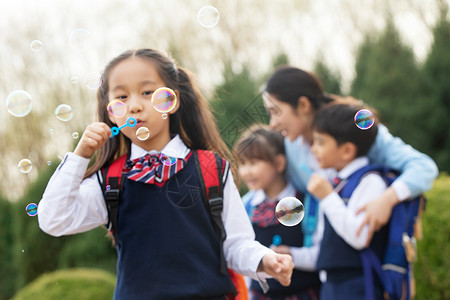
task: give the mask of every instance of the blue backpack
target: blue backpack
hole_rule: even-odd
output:
[[[423,195],[401,202],[393,208],[389,223],[388,235],[388,239],[383,261],[380,260],[373,250],[369,247],[361,251],[361,257],[363,268],[366,296],[366,300],[370,300],[374,299],[374,274],[378,277],[383,286],[385,299],[411,299],[415,293],[415,287],[413,273],[411,263],[417,258],[416,251],[414,233],[421,235],[420,228],[415,229],[420,223],[418,220],[424,208],[425,202]],[[362,178],[369,173],[374,172],[380,174],[385,180],[388,186],[398,177],[398,172],[388,168],[375,165],[369,165],[360,169],[351,175],[345,182],[339,193],[342,198],[349,198]]]

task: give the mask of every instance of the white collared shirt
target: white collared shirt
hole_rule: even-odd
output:
[[[38,207],[38,218],[40,228],[45,232],[54,236],[70,235],[87,231],[108,223],[108,215],[102,189],[95,174],[83,180],[84,175],[87,169],[90,160],[68,152],[49,181]],[[257,275],[256,270],[263,256],[274,252],[253,239],[255,235],[230,171],[224,187],[224,206],[221,216],[228,237],[224,242],[224,254],[229,267],[244,275],[257,279],[268,277],[265,273]],[[185,158],[190,151],[178,135],[169,142],[161,152],[177,158]],[[132,143],[130,159],[138,158],[148,153],[160,153],[154,150],[147,151]]]
[[[364,211],[356,215],[356,211],[367,203],[375,199],[381,195],[387,187],[386,183],[380,175],[375,173],[370,173],[363,177],[358,185],[355,189],[346,205],[337,192],[335,191],[320,201],[320,209],[327,217],[337,234],[348,244],[355,249],[359,250],[365,247],[367,239],[369,226],[364,226],[359,236],[356,236],[356,232],[363,222],[365,215]],[[352,161],[339,172],[338,177],[344,180],[357,170],[368,165],[369,161],[367,157],[359,157]]]

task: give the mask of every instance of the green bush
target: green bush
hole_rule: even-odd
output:
[[[450,247],[449,243],[450,231],[450,224],[448,221],[450,217],[450,177],[445,174],[441,174],[435,183],[433,189],[426,193],[427,199],[426,208],[422,218],[424,238],[418,242],[418,260],[414,267],[417,294],[416,299],[425,299],[429,300],[446,299],[450,299],[450,271]]]
[[[26,300],[30,299],[39,300],[81,300],[79,299],[88,300],[112,300],[115,286],[115,276],[102,270],[92,269],[67,269],[44,274],[39,277],[21,290],[11,300]]]

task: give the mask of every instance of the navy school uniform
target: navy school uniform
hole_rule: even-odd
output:
[[[339,300],[344,299],[361,300],[365,300],[364,279],[360,252],[349,245],[335,232],[326,215],[324,217],[324,231],[319,253],[317,264],[317,269],[326,271],[327,277],[326,282],[322,285],[321,294],[321,299],[328,300]],[[383,256],[387,241],[388,226],[384,226],[381,230],[375,233],[372,239],[370,246],[381,260]],[[381,283],[377,280],[375,290],[376,294],[374,299],[384,299]]]
[[[233,285],[228,275],[220,273],[220,243],[211,221],[209,213],[202,199],[200,184],[193,159],[189,159],[184,168],[166,182],[163,186],[159,187],[155,184],[146,184],[125,179],[118,217],[118,255],[117,272],[118,276],[114,299],[224,299],[224,296],[233,290]]]

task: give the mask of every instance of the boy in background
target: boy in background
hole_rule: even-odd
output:
[[[316,157],[321,168],[334,168],[338,172],[333,185],[327,179],[316,174],[312,175],[307,186],[308,191],[320,200],[320,208],[325,217],[324,230],[317,263],[317,269],[321,271],[321,278],[323,282],[321,290],[321,299],[327,300],[338,299],[349,299],[356,300],[365,298],[365,293],[363,269],[359,250],[365,249],[369,226],[364,226],[360,236],[356,234],[363,221],[365,216],[364,212],[357,214],[358,209],[381,195],[387,187],[385,180],[377,172],[369,172],[360,181],[351,194],[350,199],[343,199],[339,193],[345,185],[348,178],[357,171],[369,164],[369,160],[366,156],[376,137],[378,129],[375,122],[372,127],[363,130],[356,126],[354,119],[355,115],[362,107],[354,105],[340,104],[331,104],[319,110],[316,115],[313,125],[313,141],[312,150]],[[385,252],[387,237],[387,226],[383,226],[381,230],[375,233],[370,246],[381,260]],[[376,280],[373,296],[377,299],[383,299],[383,289],[380,282]]]

